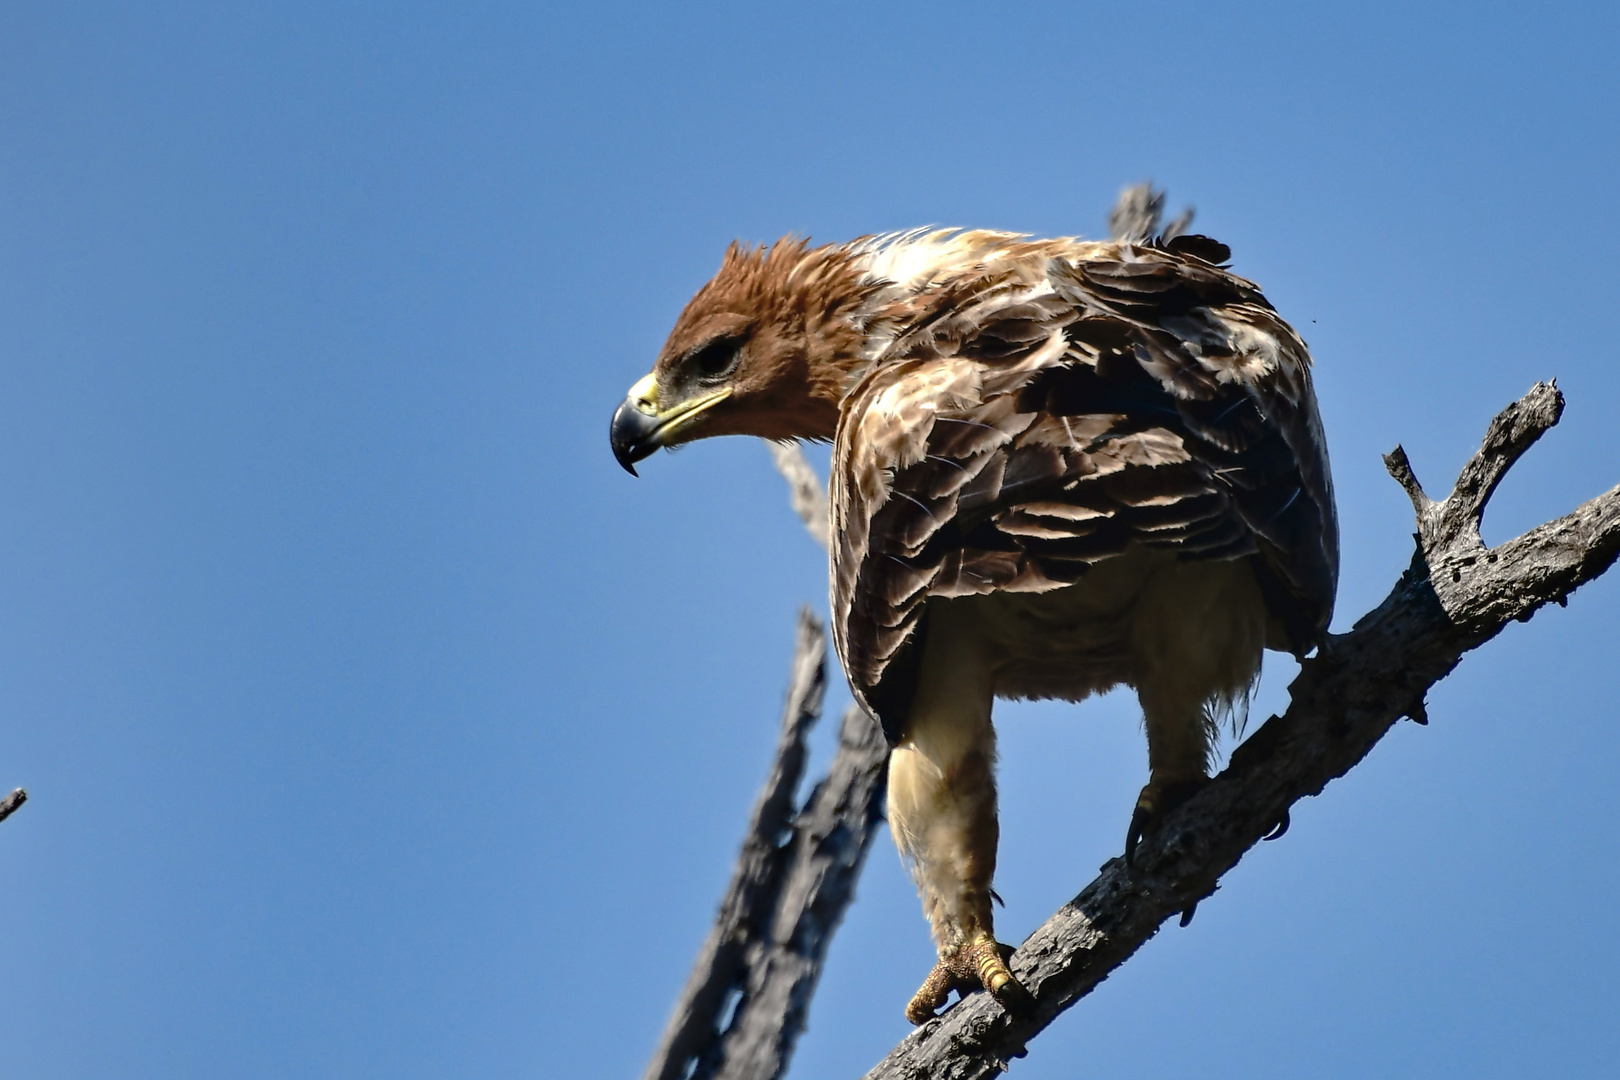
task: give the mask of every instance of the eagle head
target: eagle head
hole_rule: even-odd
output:
[[[810,248],[806,240],[788,237],[764,248],[730,244],[719,271],[685,306],[649,374],[636,382],[614,414],[609,435],[616,460],[634,476],[634,463],[660,449],[716,435],[740,434],[775,439],[831,439],[836,429],[840,406],[852,372],[859,366],[864,338],[861,311],[876,286],[866,281],[857,259],[845,245]]]

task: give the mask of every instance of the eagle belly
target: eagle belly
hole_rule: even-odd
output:
[[[995,698],[1080,700],[1124,683],[1149,700],[1162,701],[1170,712],[1186,716],[1190,710],[1219,712],[1245,696],[1258,674],[1267,636],[1276,637],[1274,622],[1248,559],[1194,561],[1161,549],[1137,548],[1095,566],[1076,584],[1043,593],[1005,592],[929,600],[925,650],[943,649],[980,657],[988,667]],[[971,639],[972,647],[963,651],[951,641],[959,636]]]
[[[1246,694],[1258,673],[1270,615],[1249,560],[1186,560],[1164,550],[1133,548],[1094,567],[1078,584],[1042,593],[1001,592],[927,600],[916,674],[890,762],[888,811],[892,834],[915,879],[943,961],[992,926],[990,885],[996,864],[996,733],[991,721],[993,698],[1060,698],[1075,701],[1124,683],[1135,688],[1142,705],[1154,784],[1196,783],[1206,772],[1216,717]]]

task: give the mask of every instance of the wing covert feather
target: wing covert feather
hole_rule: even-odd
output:
[[[857,694],[897,740],[907,712],[928,599],[1006,591],[1041,592],[1061,588],[1135,545],[1172,548],[1187,558],[1252,559],[1267,602],[1297,653],[1319,642],[1330,616],[1337,575],[1337,528],[1325,444],[1311,385],[1308,349],[1252,284],[1193,254],[1225,249],[1209,240],[1177,250],[1154,246],[1107,246],[1093,259],[1048,259],[1041,280],[1000,272],[940,289],[932,309],[915,297],[916,319],[846,396],[834,448],[832,593],[834,641]]]

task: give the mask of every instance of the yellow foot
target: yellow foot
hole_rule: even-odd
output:
[[[1011,947],[998,943],[988,934],[980,933],[965,941],[952,953],[938,962],[905,1009],[906,1018],[916,1026],[934,1017],[954,989],[964,994],[983,987],[1009,1012],[1023,1013],[1033,1006],[1033,999],[1007,968],[1006,960],[1014,952]]]
[[[1206,777],[1181,780],[1152,780],[1141,791],[1128,828],[1124,857],[1128,866],[1133,864],[1138,842],[1154,831],[1167,815],[1198,792],[1208,781]]]

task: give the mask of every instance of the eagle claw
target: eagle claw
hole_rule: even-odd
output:
[[[1206,777],[1192,780],[1170,781],[1152,780],[1142,789],[1133,812],[1128,828],[1125,846],[1125,860],[1128,867],[1133,866],[1138,843],[1152,833],[1172,811],[1188,800],[1208,782]]]
[[[1010,972],[1006,962],[1014,951],[1012,947],[996,942],[988,933],[980,933],[963,942],[949,955],[941,958],[906,1007],[905,1016],[915,1026],[934,1018],[953,990],[963,995],[976,989],[986,989],[1010,1014],[1025,1015],[1034,1007],[1034,998]]]
[[[1285,809],[1280,818],[1270,831],[1262,837],[1262,841],[1273,841],[1279,839],[1288,832],[1291,822],[1290,811]]]

